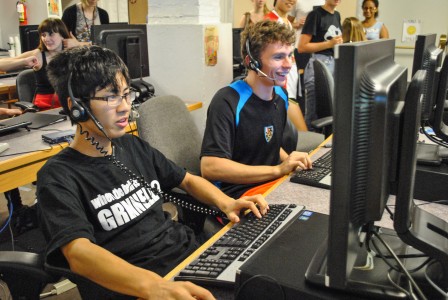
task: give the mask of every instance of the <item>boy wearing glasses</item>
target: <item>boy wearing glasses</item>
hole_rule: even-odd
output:
[[[232,221],[239,222],[238,212],[242,209],[250,209],[259,217],[267,211],[267,203],[260,195],[236,200],[228,197],[204,179],[192,175],[175,165],[147,143],[137,137],[126,134],[132,102],[136,94],[129,88],[130,80],[127,68],[113,51],[94,46],[76,48],[61,53],[54,57],[47,68],[50,80],[61,100],[61,104],[77,127],[74,139],[70,146],[49,160],[38,174],[37,193],[41,226],[48,243],[46,259],[50,265],[68,265],[72,271],[118,294],[104,295],[100,298],[122,299],[125,295],[143,299],[215,299],[208,291],[191,283],[165,281],[162,277],[189,255],[198,245],[192,230],[182,224],[173,222],[162,210],[163,192],[178,186],[202,202],[220,208]]]

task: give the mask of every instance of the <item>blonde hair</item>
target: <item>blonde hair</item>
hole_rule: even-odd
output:
[[[342,35],[343,41],[344,43],[351,42],[365,41],[366,39],[364,29],[360,21],[355,17],[348,17],[343,21],[342,28]]]

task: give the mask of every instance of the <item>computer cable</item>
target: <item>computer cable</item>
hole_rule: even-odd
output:
[[[156,195],[160,195],[160,197],[179,206],[190,210],[196,212],[209,215],[215,216],[226,217],[225,213],[219,210],[210,207],[206,205],[199,202],[195,203],[180,199],[172,195],[150,185],[141,174],[139,176],[117,159],[114,152],[121,148],[117,146],[115,151],[115,145],[112,144],[112,154],[108,156],[108,151],[104,150],[104,146],[101,146],[98,141],[96,141],[94,137],[90,135],[87,130],[83,130],[82,125],[79,123],[77,124],[80,128],[80,134],[85,135],[84,139],[90,142],[91,145],[95,147],[98,151],[114,165],[117,167],[126,175],[131,179],[136,181],[140,184],[146,188],[152,193]],[[106,134],[104,135],[108,138]]]
[[[396,288],[402,292],[408,297],[406,298],[412,299],[413,297],[409,291],[402,287],[398,284],[394,282],[390,274],[393,269],[389,269],[387,273],[387,278],[390,283]]]
[[[375,256],[382,258],[387,265],[392,269],[397,272],[401,272],[397,266],[394,266],[387,260],[392,259],[396,259],[392,256],[388,255],[384,255],[376,243],[374,239],[369,239],[369,245],[371,242],[375,251],[371,250],[370,246],[367,248],[371,251],[375,253]],[[407,271],[410,273],[414,273],[418,271],[426,265],[431,261],[431,259],[428,255],[421,253],[423,254],[411,254],[397,255],[395,256],[401,259],[418,258],[423,258],[427,257],[427,259],[422,263],[418,266],[410,270]]]
[[[378,232],[374,231],[372,233],[374,234],[387,250],[394,258],[394,259],[405,276],[408,279],[412,286],[416,291],[418,295],[420,300],[427,300],[426,296],[425,296],[420,288],[411,275],[402,263],[395,253],[391,248],[383,239]]]
[[[0,230],[0,232],[1,234],[10,223],[12,218],[13,208],[12,199],[11,199],[9,194],[7,193],[5,193],[5,197],[6,197],[9,203],[9,215],[6,221],[3,226]]]
[[[425,272],[425,277],[426,279],[435,290],[439,293],[446,299],[448,299],[448,292],[444,291],[434,282],[432,280],[428,275],[426,271]],[[428,268],[433,264],[437,262],[438,261],[433,260],[428,266]]]
[[[422,120],[420,127],[421,125],[420,132],[421,132],[431,141],[438,145],[448,148],[448,142],[442,139],[436,135],[428,132],[424,129],[428,126],[427,122],[423,121]],[[432,130],[432,126],[429,126],[431,128]],[[434,131],[433,129],[432,131]]]

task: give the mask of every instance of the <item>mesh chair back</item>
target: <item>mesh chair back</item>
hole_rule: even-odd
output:
[[[196,175],[200,175],[200,158],[199,158],[202,142],[202,138],[190,112],[188,110],[184,102],[179,98],[175,96],[157,96],[141,104],[138,110],[140,116],[137,121],[139,136],[148,142],[153,147],[157,149],[167,157],[179,166],[184,168],[189,172]]]
[[[34,71],[32,69],[28,69],[28,70],[21,71],[18,75],[16,79],[16,87],[18,96],[18,100],[22,102],[33,102],[36,88],[36,84],[34,75]]]

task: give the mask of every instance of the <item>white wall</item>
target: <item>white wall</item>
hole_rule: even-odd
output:
[[[1,0],[0,19],[0,30],[1,34],[0,39],[0,48],[10,49],[7,44],[9,36],[19,35],[19,24],[18,15],[16,7],[17,0]],[[28,24],[39,24],[43,19],[47,18],[46,0],[27,0],[26,2],[27,8]]]
[[[200,24],[148,24],[148,44],[150,71],[150,78],[146,79],[155,86],[156,95],[178,95],[182,100],[196,102],[200,100],[203,104],[203,108],[197,111],[192,112],[197,126],[202,133],[205,128],[206,112],[211,99],[218,89],[229,84],[233,77],[232,58],[232,32],[230,23],[224,24],[212,24],[219,29],[219,46],[217,64],[213,66],[206,66],[204,51],[204,30],[206,25]]]

